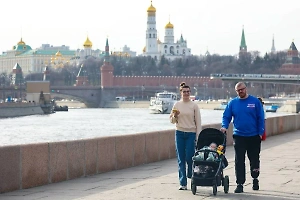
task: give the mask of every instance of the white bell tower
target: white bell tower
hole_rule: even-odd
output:
[[[157,42],[157,38],[156,19],[156,11],[155,7],[152,6],[152,2],[151,0],[151,4],[147,11],[148,15],[147,17],[147,21],[146,40],[146,45],[145,54],[150,56],[153,57],[158,57],[159,55]]]

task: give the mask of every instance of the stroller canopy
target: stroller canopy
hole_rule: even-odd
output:
[[[217,146],[219,145],[223,145],[225,149],[226,145],[226,134],[225,134],[219,130],[214,128],[206,128],[201,131],[198,137],[196,148],[198,150],[204,147],[204,146],[208,146],[213,142],[217,144]]]

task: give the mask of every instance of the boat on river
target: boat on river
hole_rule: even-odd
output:
[[[178,101],[178,97],[177,93],[165,91],[161,92],[156,93],[155,97],[151,97],[150,99],[150,103],[149,110],[151,114],[170,114],[174,104]]]
[[[55,105],[54,108],[55,113],[57,111],[68,111],[68,106],[64,105],[66,106],[61,106]]]
[[[213,109],[216,110],[225,110],[225,109],[227,106],[228,102],[226,101],[222,101],[224,102],[221,102],[220,106]]]
[[[280,105],[273,104],[271,105],[265,105],[265,111],[268,112],[276,112],[277,110],[280,106]]]

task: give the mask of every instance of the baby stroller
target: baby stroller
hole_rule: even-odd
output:
[[[226,148],[226,134],[222,133],[220,130],[212,128],[206,128],[201,131],[196,146],[196,150],[193,159],[193,171],[191,181],[191,189],[193,194],[195,195],[197,190],[197,186],[213,186],[213,194],[216,195],[217,193],[217,187],[222,185],[224,188],[224,192],[228,194],[229,188],[229,177],[223,175],[223,170],[228,164],[227,160],[224,155]],[[223,145],[223,151],[219,152],[212,150],[202,148],[209,145],[213,142],[219,145]],[[202,157],[203,155],[203,159],[199,160],[200,159],[195,159],[200,153]],[[207,159],[209,156],[210,158],[212,154],[215,159]]]

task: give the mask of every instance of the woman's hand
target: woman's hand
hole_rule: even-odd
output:
[[[177,118],[180,113],[180,111],[174,108],[172,111],[174,117]]]

